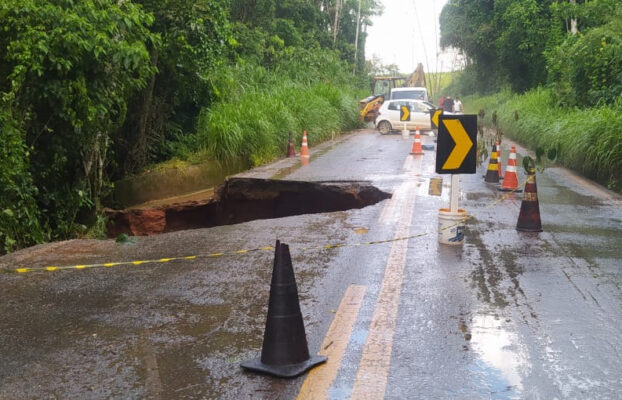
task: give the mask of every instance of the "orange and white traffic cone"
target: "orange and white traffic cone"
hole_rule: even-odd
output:
[[[499,180],[501,180],[503,179],[502,168],[502,155],[500,145],[498,141],[494,144],[496,144],[497,152],[498,173]]]
[[[497,190],[504,191],[508,191],[521,192],[523,191],[518,189],[517,165],[516,162],[516,151],[515,146],[512,146],[508,161],[502,186]]]
[[[303,158],[310,158],[309,151],[307,140],[307,132],[305,131],[303,131],[303,135],[300,153],[301,160]]]
[[[527,180],[525,185],[525,189],[516,228],[518,231],[531,232],[542,232],[541,222],[539,208],[539,204],[537,194],[536,180],[535,173],[535,168],[531,168],[528,172]]]
[[[290,131],[289,136],[288,150],[287,157],[295,157],[296,155],[293,139],[293,135]]]
[[[419,129],[417,126],[416,129],[412,149],[410,154],[415,155],[424,155],[421,144],[421,139]]]
[[[484,177],[486,182],[491,183],[499,183],[498,162],[497,157],[496,146],[493,146],[490,158],[487,172]]]

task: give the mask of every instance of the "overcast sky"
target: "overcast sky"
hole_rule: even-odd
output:
[[[374,54],[380,58],[384,64],[397,64],[401,72],[408,73],[413,72],[419,62],[423,63],[425,72],[446,71],[457,68],[454,66],[456,57],[453,53],[436,54],[441,51],[438,42],[440,36],[438,18],[443,7],[449,0],[382,0],[384,7],[383,15],[372,18],[373,26],[368,28],[368,35],[366,43],[366,58],[371,59]]]

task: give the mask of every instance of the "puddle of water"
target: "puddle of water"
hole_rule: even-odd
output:
[[[517,345],[518,339],[516,334],[504,329],[502,320],[492,315],[477,315],[473,317],[470,342],[476,359],[471,369],[486,387],[492,397],[496,399],[518,399],[523,390],[522,378],[520,372],[525,367],[526,361],[524,355],[517,351]]]
[[[538,192],[538,196],[541,202],[559,205],[573,205],[591,207],[602,206],[603,202],[598,198],[582,194],[574,191],[567,187],[555,183],[549,186],[548,185]]]

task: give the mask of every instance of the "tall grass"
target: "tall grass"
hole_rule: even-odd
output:
[[[491,126],[492,111],[497,111],[498,127],[504,134],[533,149],[539,147],[550,148],[555,147],[559,148],[559,162],[564,165],[600,182],[617,191],[622,191],[622,97],[615,104],[583,109],[558,107],[551,91],[546,89],[535,89],[520,96],[507,91],[484,97],[471,96],[464,99],[465,109],[471,113],[476,113],[481,109],[485,110],[484,124]]]
[[[290,131],[296,143],[300,143],[303,130],[308,132],[309,146],[318,143],[359,125],[358,117],[357,98],[353,90],[337,88],[328,84],[318,83],[308,86],[286,82],[275,86],[268,90],[246,92],[234,101],[223,101],[216,104],[213,108],[201,110],[196,133],[183,138],[177,149],[177,155],[185,159],[193,153],[202,153],[222,162],[242,161],[251,166],[260,165],[285,155]]]
[[[221,68],[210,78],[218,100],[209,107],[202,109],[198,119],[196,132],[183,136],[171,146],[175,157],[191,161],[209,158],[225,163],[233,162],[238,165],[242,162],[249,166],[256,166],[286,155],[289,133],[293,134],[296,143],[300,143],[303,130],[307,130],[309,144],[313,145],[361,125],[358,119],[358,100],[368,95],[359,92],[360,78],[351,73],[352,67],[342,61],[337,53],[318,49],[293,48],[281,55],[281,60],[269,67],[261,66],[241,60]]]

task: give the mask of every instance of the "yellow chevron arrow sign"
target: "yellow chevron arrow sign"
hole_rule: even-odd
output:
[[[410,121],[410,110],[408,106],[402,105],[400,109],[401,113],[400,114],[400,121]]]
[[[434,127],[438,127],[439,125],[439,117],[442,113],[443,110],[441,109],[437,109],[434,113],[432,119],[433,124],[434,122]]]
[[[456,169],[460,167],[473,145],[473,143],[459,119],[451,119],[449,120],[443,120],[443,124],[444,124],[455,143],[455,146],[444,164],[443,163],[442,169]]]

